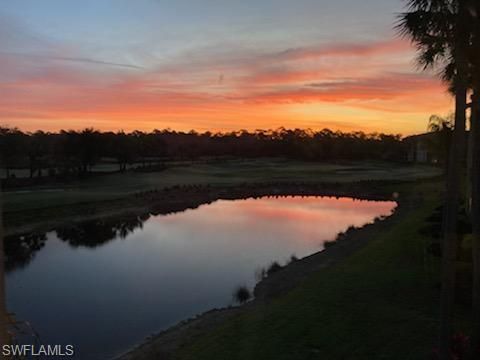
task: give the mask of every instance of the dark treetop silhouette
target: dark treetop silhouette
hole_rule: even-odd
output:
[[[455,97],[455,113],[454,134],[449,158],[443,227],[444,231],[442,289],[439,347],[441,359],[449,359],[453,356],[451,352],[454,317],[456,264],[458,243],[460,238],[457,231],[458,214],[462,198],[461,180],[464,168],[466,149],[465,139],[467,100],[468,91],[478,92],[477,76],[480,63],[478,61],[478,41],[479,5],[477,0],[407,0],[409,12],[401,15],[398,27],[403,34],[411,38],[419,52],[418,63],[424,68],[435,67],[440,69],[440,74]],[[480,350],[480,291],[479,264],[480,260],[479,251],[480,230],[474,230],[474,244],[473,248],[474,268],[474,279],[473,301],[474,315],[474,328],[471,353],[472,358],[478,358]],[[472,224],[480,223],[477,201],[480,179],[475,174],[477,165],[473,165],[469,176],[472,183],[471,201],[472,205]],[[472,165],[479,163],[476,145],[478,136],[476,132],[477,124],[477,100],[474,95],[471,120],[472,133],[470,150]]]
[[[7,178],[12,177],[12,169],[18,168],[28,169],[30,178],[46,176],[69,175],[86,175],[101,158],[108,158],[117,163],[119,172],[125,171],[128,164],[139,163],[141,167],[158,166],[159,161],[166,158],[185,159],[195,159],[203,156],[218,157],[226,156],[255,157],[282,156],[310,160],[337,160],[341,159],[354,160],[372,159],[403,160],[403,146],[399,135],[367,134],[360,132],[347,133],[325,129],[321,131],[280,129],[264,131],[260,130],[253,132],[242,131],[226,133],[216,133],[178,132],[170,130],[156,130],[150,133],[136,131],[131,133],[117,132],[102,132],[91,129],[80,131],[62,131],[58,133],[47,133],[39,131],[32,133],[25,133],[15,128],[0,128],[0,153]]]

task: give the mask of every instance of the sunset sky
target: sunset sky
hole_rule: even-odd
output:
[[[241,1],[219,0],[2,0],[0,7],[0,124],[19,127],[23,130],[51,130],[93,127],[103,130],[147,130],[169,128],[178,130],[221,131],[281,127],[372,131],[408,134],[425,132],[429,114],[448,115],[453,105],[443,85],[430,74],[418,72],[414,63],[414,52],[408,42],[399,38],[393,29],[396,15],[404,8],[402,0],[245,0]]]

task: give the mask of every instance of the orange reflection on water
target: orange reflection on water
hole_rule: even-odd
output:
[[[196,210],[189,211],[166,218],[158,218],[163,222],[181,224],[183,231],[191,228],[192,233],[199,235],[199,228],[204,235],[210,232],[212,238],[222,237],[229,240],[230,247],[236,247],[238,242],[268,237],[275,238],[279,245],[292,249],[301,242],[300,250],[309,242],[317,248],[322,247],[324,242],[334,239],[336,235],[351,226],[359,227],[371,222],[378,216],[390,216],[397,203],[390,201],[366,201],[349,198],[321,197],[307,197],[293,196],[291,197],[270,197],[232,201],[221,200],[209,205],[205,205]]]

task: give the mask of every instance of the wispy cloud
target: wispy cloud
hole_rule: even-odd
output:
[[[302,47],[288,49],[273,55],[274,58],[291,61],[298,60],[303,60],[312,58],[333,57],[351,57],[370,56],[386,54],[394,54],[410,50],[408,42],[400,39],[392,39],[383,41],[359,43],[336,43]]]
[[[143,67],[135,65],[129,64],[106,61],[95,59],[80,57],[70,57],[50,55],[31,54],[0,51],[0,56],[8,56],[20,58],[27,58],[41,60],[65,61],[66,62],[83,63],[85,64],[100,65],[129,68],[134,69],[143,69]]]

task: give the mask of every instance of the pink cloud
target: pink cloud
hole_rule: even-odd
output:
[[[183,54],[152,69],[139,69],[112,62],[74,56],[69,53],[30,57],[0,52],[0,65],[4,71],[0,75],[0,114],[22,128],[22,122],[46,118],[63,120],[58,127],[65,127],[65,119],[111,120],[120,124],[148,119],[162,124],[162,120],[175,121],[182,129],[187,122],[192,128],[210,123],[212,128],[222,129],[222,121],[229,124],[236,121],[239,128],[245,123],[244,116],[253,116],[256,106],[263,107],[260,114],[269,120],[254,127],[267,127],[278,112],[271,109],[280,104],[331,103],[364,109],[392,112],[412,111],[412,107],[426,112],[444,104],[444,90],[439,81],[429,76],[410,73],[411,50],[406,42],[399,40],[360,44],[337,44],[322,46],[315,45],[279,52],[265,53],[215,52],[202,51],[189,57]],[[270,106],[268,113],[264,106]]]

